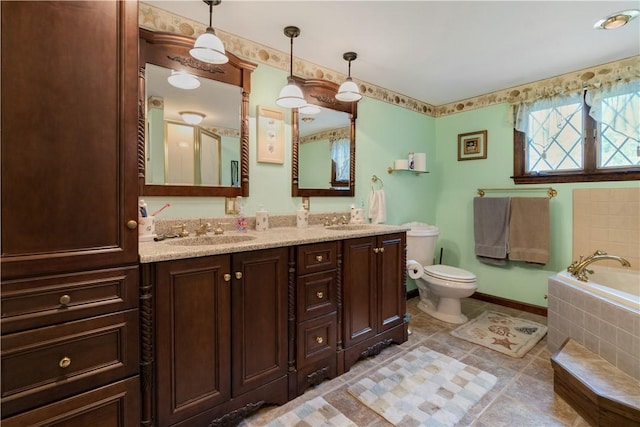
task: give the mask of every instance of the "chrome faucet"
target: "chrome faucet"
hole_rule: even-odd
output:
[[[608,259],[612,260],[616,260],[620,262],[623,267],[630,267],[630,262],[620,256],[609,255],[604,251],[600,250],[596,250],[593,254],[585,258],[580,256],[579,260],[573,262],[567,269],[567,271],[580,281],[588,281],[588,277],[587,274],[594,274],[593,270],[585,268],[590,264],[600,260],[604,260]]]

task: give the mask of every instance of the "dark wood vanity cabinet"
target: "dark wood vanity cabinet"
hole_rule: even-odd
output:
[[[211,423],[225,424],[223,417],[243,417],[244,412],[256,409],[263,403],[282,404],[288,400],[288,354],[287,303],[288,287],[287,248],[271,249],[154,263],[143,269],[143,281],[155,278],[153,293],[154,307],[152,330],[143,330],[143,342],[146,336],[153,341],[154,383],[143,391],[143,400],[152,399],[155,403],[155,422],[143,418],[143,422],[161,427],[170,425],[207,426]]]
[[[297,395],[302,394],[306,388],[316,385],[327,379],[334,378],[337,374],[338,305],[339,281],[339,260],[341,247],[340,242],[333,241],[297,246],[296,251],[297,255],[296,263],[297,269],[296,292],[296,339]]]
[[[135,426],[140,424],[139,363],[137,188],[137,88],[138,4],[134,1],[2,1],[0,6],[1,32],[1,206],[1,323],[2,393],[1,401],[2,425]]]
[[[357,238],[344,241],[343,257],[344,261],[343,274],[344,289],[343,294],[343,318],[344,370],[348,370],[359,359],[377,354],[384,348],[392,343],[399,344],[407,340],[407,330],[404,319],[406,309],[405,274],[405,254],[406,240],[405,233],[398,233],[369,237]]]

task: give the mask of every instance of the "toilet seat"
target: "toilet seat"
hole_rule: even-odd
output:
[[[465,270],[456,267],[439,264],[435,265],[425,266],[424,271],[425,274],[434,278],[462,284],[475,283],[476,279],[475,275]]]

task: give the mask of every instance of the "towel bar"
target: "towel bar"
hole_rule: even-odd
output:
[[[552,187],[530,187],[528,188],[478,188],[477,193],[479,197],[483,197],[485,194],[485,192],[494,191],[498,191],[502,192],[507,191],[547,191],[548,198],[552,198],[557,195],[557,191]]]

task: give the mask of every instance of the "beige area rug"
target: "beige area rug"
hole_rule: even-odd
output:
[[[374,374],[369,375],[348,388],[348,392],[395,426],[453,426],[496,384],[496,377],[488,373],[462,363],[450,357],[431,350],[422,346],[391,362],[383,367]]]
[[[486,311],[479,316],[451,331],[451,335],[456,337],[491,349],[516,358],[521,358],[542,339],[547,332],[547,326],[531,321],[513,317],[501,313],[490,311]]]
[[[358,427],[356,424],[321,397],[317,397],[313,399],[303,403],[295,408],[267,424],[268,427]]]

